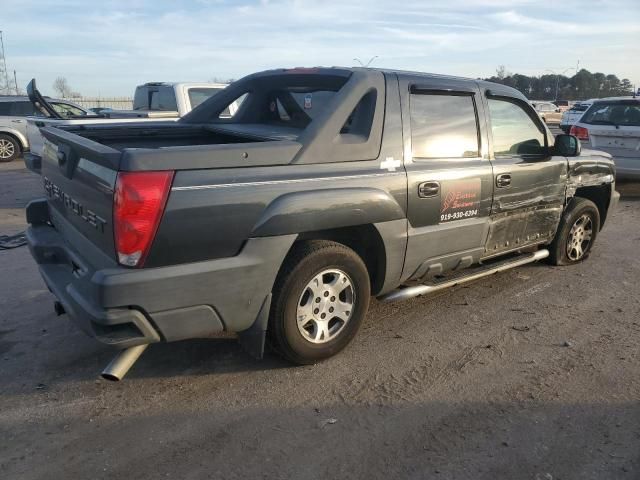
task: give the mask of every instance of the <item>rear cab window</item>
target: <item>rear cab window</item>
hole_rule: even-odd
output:
[[[423,93],[418,91],[410,95],[410,113],[412,148],[412,154],[415,159],[454,158],[475,158],[480,156],[480,149],[476,108],[473,95],[459,94]]]
[[[262,78],[248,89],[226,104],[210,121],[224,123],[255,124],[301,131],[307,128],[312,121],[330,109],[334,98],[346,82],[349,77],[340,76],[305,74],[306,75],[284,74],[270,78]],[[215,96],[211,101],[215,103]]]
[[[531,155],[540,155],[546,153],[544,133],[527,112],[517,102],[504,98],[488,98],[488,102],[493,140],[493,149],[495,157],[506,156]]]
[[[265,116],[265,123],[275,125],[280,125],[294,128],[303,129],[310,124],[312,120],[322,113],[327,107],[336,92],[328,90],[320,90],[313,87],[287,87],[271,92],[269,96],[269,104]]]
[[[133,108],[135,110],[164,111],[178,111],[176,96],[173,87],[168,85],[142,85],[137,87],[134,95]]]
[[[627,101],[605,102],[595,102],[583,116],[580,122],[592,125],[632,126],[636,127],[640,126],[640,102],[631,100]]]

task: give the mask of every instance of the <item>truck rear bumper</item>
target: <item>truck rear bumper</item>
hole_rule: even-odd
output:
[[[46,200],[38,200],[27,206],[27,219],[31,225],[26,233],[30,250],[48,287],[65,309],[68,314],[83,331],[103,343],[123,348],[147,343],[205,337],[222,331],[242,332],[252,327],[270,293],[281,263],[297,235],[249,239],[238,256],[188,264],[146,269],[131,269],[113,265],[97,268],[77,249],[73,248],[48,221]]]

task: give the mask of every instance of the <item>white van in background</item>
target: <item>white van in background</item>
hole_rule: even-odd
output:
[[[571,128],[570,134],[575,136],[583,143],[584,147],[606,152],[612,155],[616,168],[616,178],[624,180],[640,180],[640,99],[628,97],[618,97],[596,100],[593,104]]]

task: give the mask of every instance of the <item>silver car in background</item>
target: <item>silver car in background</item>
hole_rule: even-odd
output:
[[[571,127],[570,133],[579,138],[585,147],[607,152],[612,155],[616,166],[616,178],[624,180],[640,180],[640,98],[620,97],[608,99],[597,100],[582,116],[578,122]]]
[[[26,117],[40,115],[37,111],[32,103],[27,96],[0,96],[0,162],[8,162],[13,160],[29,149],[29,144],[26,131],[27,127]],[[92,113],[77,105],[68,101],[52,99],[48,101],[56,111],[63,117],[76,116],[84,116]]]

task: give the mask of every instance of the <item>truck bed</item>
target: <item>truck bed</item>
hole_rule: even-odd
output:
[[[175,124],[167,125],[129,124],[125,125],[91,126],[86,125],[61,127],[66,131],[120,151],[128,148],[147,149],[201,145],[218,145],[261,142],[283,140],[296,140],[298,131],[293,129],[272,128],[261,125],[220,125],[213,127],[205,125],[198,126],[188,125],[183,126]]]

